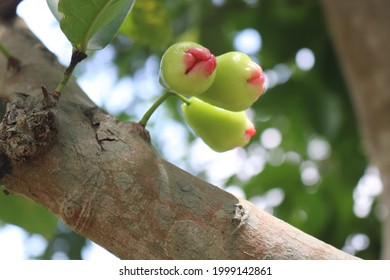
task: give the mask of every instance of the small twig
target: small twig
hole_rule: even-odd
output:
[[[60,96],[62,92],[69,80],[74,70],[78,63],[85,59],[87,56],[85,53],[80,51],[76,49],[76,50],[73,51],[70,64],[69,65],[65,70],[63,77],[61,81],[56,88],[53,94],[54,95]]]
[[[60,95],[56,94],[56,92],[50,93],[47,90],[45,86],[41,86],[41,88],[43,96],[43,103],[45,108],[50,108],[55,106],[58,102]]]
[[[0,51],[8,60],[11,56],[11,55],[10,53],[1,42],[0,44]]]
[[[67,84],[74,70],[78,63],[85,59],[88,56],[84,53],[76,49],[72,52],[72,55],[71,60],[69,65],[65,70],[61,81],[57,86],[54,92],[48,92],[48,91],[45,86],[41,86],[41,88],[43,96],[43,102],[45,107],[48,108],[56,106],[61,96],[61,94],[63,90]]]
[[[18,59],[11,55],[11,54],[5,47],[5,46],[0,43],[0,51],[7,60],[7,70],[10,71],[19,72],[21,68],[20,62]]]

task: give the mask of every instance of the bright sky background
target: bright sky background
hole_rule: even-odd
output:
[[[283,136],[279,130],[271,127],[261,132],[259,143],[252,143],[248,150],[238,148],[221,154],[213,151],[200,140],[196,140],[193,146],[189,147],[184,139],[188,132],[181,123],[166,118],[164,108],[159,108],[153,119],[165,118],[163,131],[159,129],[161,150],[165,157],[173,163],[184,169],[188,168],[196,172],[205,171],[208,181],[218,186],[224,186],[227,178],[236,173],[240,179],[245,180],[262,171],[269,158],[270,153],[281,155],[279,161],[270,164],[279,164],[285,160],[300,161],[299,155],[282,151],[279,147],[283,140]],[[112,63],[113,51],[109,46],[99,52],[96,58],[86,60],[86,73],[79,78],[78,82],[96,104],[105,106],[110,113],[117,113],[126,108],[134,99],[134,95],[142,92],[148,93],[144,100],[134,105],[134,111],[137,115],[141,116],[149,105],[150,97],[158,95],[161,90],[157,81],[158,61],[152,57],[147,61],[145,70],[137,74],[136,79],[127,78],[117,81],[116,66]],[[49,10],[45,0],[25,0],[19,6],[18,13],[49,49],[56,54],[60,62],[64,65],[68,64],[71,51],[71,46],[60,30],[56,21]],[[45,247],[46,241],[38,235],[29,235],[23,230],[11,224],[0,228],[0,259],[15,260],[26,259],[40,254]],[[375,198],[383,190],[376,168],[369,168],[366,175],[362,178],[355,190],[354,195],[355,200],[354,211],[357,216],[362,218],[368,215]],[[330,156],[331,148],[326,140],[319,138],[315,138],[308,144],[308,153],[312,159],[301,164],[301,178],[303,183],[308,186],[315,185],[322,178],[318,170],[315,161],[323,160]],[[263,43],[260,33],[253,29],[244,29],[237,33],[234,40],[235,49],[254,56],[260,51]],[[279,64],[270,69],[265,69],[266,85],[268,89],[286,82],[291,76],[295,70],[285,64]],[[265,210],[272,212],[273,208],[283,202],[284,193],[282,188],[275,188],[260,196],[252,198],[251,202]],[[296,53],[296,67],[302,71],[308,71],[315,66],[315,54],[309,48],[303,48]],[[116,259],[113,255],[95,244],[91,243],[82,254],[84,259]],[[345,250],[353,252],[364,249],[370,243],[365,235],[354,234],[346,241]],[[226,190],[245,199],[245,194],[239,186],[225,186]],[[214,5],[223,5],[224,0],[213,0]],[[183,163],[182,158],[189,153],[189,163]],[[154,134],[153,125],[149,131]]]

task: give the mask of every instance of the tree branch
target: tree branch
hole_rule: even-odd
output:
[[[2,0],[0,3],[0,19],[7,20],[9,20],[15,17],[16,15],[16,11],[17,7],[22,0]]]
[[[146,139],[147,133],[137,124],[120,122],[94,106],[72,80],[65,90],[58,104],[50,110],[55,116],[58,127],[58,139],[37,157],[21,161],[12,158],[12,170],[2,179],[7,192],[26,196],[47,208],[75,230],[123,259],[353,259],[353,257],[304,233],[299,230],[255,207],[251,204],[189,174],[161,158]],[[39,104],[42,95],[40,86],[45,85],[49,90],[54,89],[64,70],[18,19],[14,26],[0,25],[0,40],[9,46],[22,63],[20,73],[8,75],[4,59],[0,60],[0,96],[12,101],[15,92],[21,92],[34,99],[29,104]]]
[[[390,25],[390,18],[387,13],[390,9],[390,1],[385,0],[363,1],[347,0],[343,1],[333,0],[322,0],[329,25],[350,90],[353,99],[363,138],[372,164],[378,167],[384,187],[382,198],[382,209],[386,213],[383,228],[383,246],[382,259],[390,259],[390,207],[390,128],[389,124],[390,116],[390,97],[388,84],[390,80],[390,53],[386,50],[390,50],[390,39],[389,35]]]

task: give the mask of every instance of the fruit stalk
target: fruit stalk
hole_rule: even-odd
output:
[[[168,91],[169,90],[165,90],[163,94],[159,97],[147,111],[143,116],[139,122],[139,124],[145,127],[147,124],[147,123],[152,115],[161,104],[167,99],[171,96],[175,96],[187,104],[190,104],[190,100],[181,95],[177,93]]]

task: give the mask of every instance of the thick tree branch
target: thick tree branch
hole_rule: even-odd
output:
[[[2,179],[7,192],[24,195],[43,205],[63,220],[73,229],[104,247],[119,257],[126,259],[352,259],[355,258],[300,231],[244,201],[183,171],[159,157],[144,135],[145,131],[135,124],[119,122],[93,105],[72,80],[56,107],[49,110],[55,115],[58,126],[58,140],[36,158],[22,161],[12,158],[12,171]],[[19,21],[13,26],[0,25],[0,40],[10,47],[22,63],[21,72],[10,75],[6,72],[4,59],[0,59],[0,96],[12,101],[16,91],[27,94],[38,104],[42,94],[40,86],[45,85],[49,91],[55,88],[64,70]]]
[[[383,247],[382,258],[390,259],[390,208],[390,128],[389,124],[390,116],[390,97],[389,92],[390,70],[390,38],[389,34],[390,26],[390,18],[388,14],[390,10],[390,0],[374,0],[370,1],[360,0],[323,0],[326,15],[346,78],[353,98],[357,116],[361,125],[361,130],[371,162],[378,167],[384,187],[382,198],[382,207],[385,218],[383,230]]]
[[[7,20],[9,20],[15,17],[16,15],[16,11],[17,7],[22,0],[1,0],[0,3],[0,19]]]

